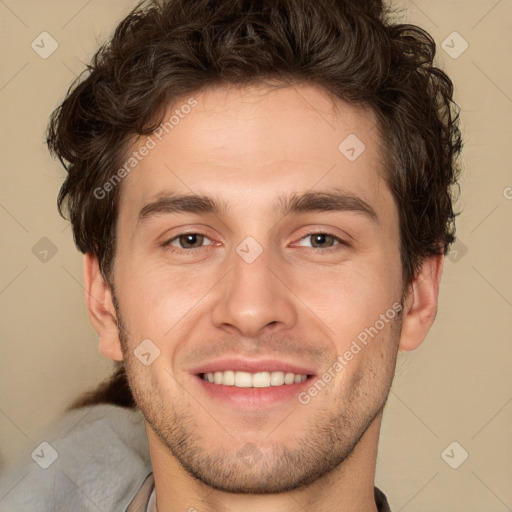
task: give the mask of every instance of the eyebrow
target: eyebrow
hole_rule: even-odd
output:
[[[341,211],[361,214],[374,223],[379,224],[379,218],[374,208],[361,198],[351,193],[336,188],[325,191],[307,192],[299,195],[291,194],[279,197],[273,209],[274,215],[286,216],[292,214]],[[141,209],[138,216],[138,223],[159,214],[186,213],[211,213],[217,215],[221,215],[227,211],[227,204],[219,199],[212,196],[191,194],[187,195],[170,193],[161,195]]]

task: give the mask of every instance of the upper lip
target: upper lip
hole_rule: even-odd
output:
[[[228,358],[215,360],[201,365],[192,370],[192,373],[197,374],[231,370],[236,371],[242,371],[252,373],[279,371],[297,374],[310,375],[316,374],[313,368],[277,359],[251,359],[236,357]]]

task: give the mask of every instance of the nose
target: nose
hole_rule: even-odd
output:
[[[297,313],[293,294],[286,282],[286,277],[278,263],[269,256],[269,252],[265,250],[255,261],[248,263],[234,251],[232,258],[232,269],[222,281],[217,300],[212,312],[212,319],[215,326],[228,331],[236,330],[238,335],[249,337],[255,337],[263,334],[264,330],[290,329],[294,325],[297,319]]]

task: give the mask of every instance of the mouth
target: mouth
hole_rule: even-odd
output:
[[[265,388],[289,385],[297,383],[305,382],[310,375],[306,374],[296,374],[292,372],[274,371],[267,371],[252,373],[241,371],[228,370],[226,371],[218,371],[214,372],[200,373],[199,377],[212,384],[228,386],[234,386],[240,388]]]
[[[310,386],[317,373],[312,370],[313,369],[277,361],[255,361],[234,359],[209,363],[195,370],[193,374],[202,391],[207,394],[209,400],[225,403],[245,410],[259,408],[296,399],[298,394],[305,388]]]

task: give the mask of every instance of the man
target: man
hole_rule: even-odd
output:
[[[53,505],[81,510],[220,511],[247,510],[390,511],[387,498],[373,485],[381,418],[394,375],[397,352],[413,350],[424,340],[434,320],[444,255],[455,238],[451,188],[458,176],[455,161],[461,145],[449,78],[433,64],[435,45],[426,32],[411,25],[392,25],[379,1],[280,0],[252,1],[173,0],[142,3],[119,25],[111,41],[96,54],[84,80],[77,82],[51,118],[47,143],[69,172],[59,196],[59,207],[68,209],[77,246],[84,254],[84,283],[88,311],[103,354],[119,363],[111,382],[74,404],[75,413],[86,405],[98,421],[75,433],[74,443],[94,451],[99,444],[106,454],[103,466],[96,455],[76,468],[60,468],[75,487],[53,486]],[[129,432],[111,436],[110,452],[101,432],[121,432],[123,422],[137,425],[132,409],[143,415],[150,464]],[[112,456],[121,476],[112,473]],[[62,460],[71,449],[60,449]]]

